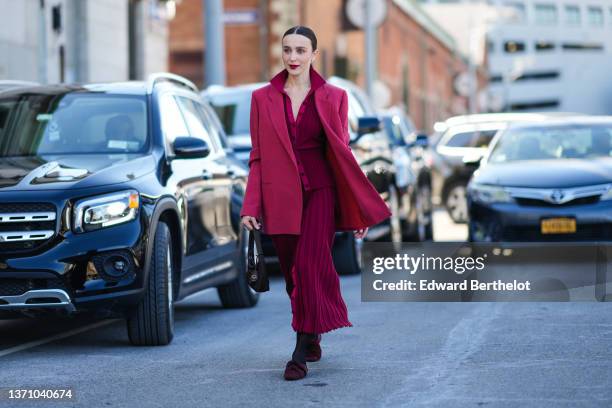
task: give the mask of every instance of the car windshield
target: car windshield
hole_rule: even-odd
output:
[[[235,91],[224,93],[220,93],[208,96],[208,99],[216,112],[221,122],[226,134],[230,137],[237,135],[243,136],[250,134],[250,108],[252,91],[246,89],[239,92]]]
[[[58,94],[29,93],[25,94],[11,94],[0,98],[0,157],[53,155],[58,154],[121,153],[137,153],[145,150],[147,142],[147,104],[144,96],[85,92],[70,92]]]
[[[612,157],[612,124],[608,125],[588,125],[542,126],[510,129],[503,133],[490,154],[489,162],[498,163],[520,160],[533,160],[552,159]]]

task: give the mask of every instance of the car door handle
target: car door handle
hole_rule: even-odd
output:
[[[211,179],[212,178],[212,174],[207,170],[203,170],[201,177],[202,179],[207,180]]]

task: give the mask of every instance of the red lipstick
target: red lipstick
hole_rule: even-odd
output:
[[[291,65],[291,64],[289,65],[291,69],[295,69],[300,66],[298,65],[300,64],[295,65]]]

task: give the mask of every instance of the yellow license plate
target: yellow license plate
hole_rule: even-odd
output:
[[[567,234],[576,232],[576,220],[572,218],[550,218],[541,220],[541,234]]]

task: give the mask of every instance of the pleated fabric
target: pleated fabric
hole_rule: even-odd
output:
[[[270,235],[278,255],[281,268],[285,278],[287,292],[291,300],[292,316],[292,327],[294,331],[320,334],[343,327],[353,327],[352,323],[348,320],[348,312],[340,290],[340,281],[332,260],[332,248],[335,235],[334,213],[335,201],[335,187],[330,186],[312,190],[303,190],[304,202],[300,235],[280,234]]]

